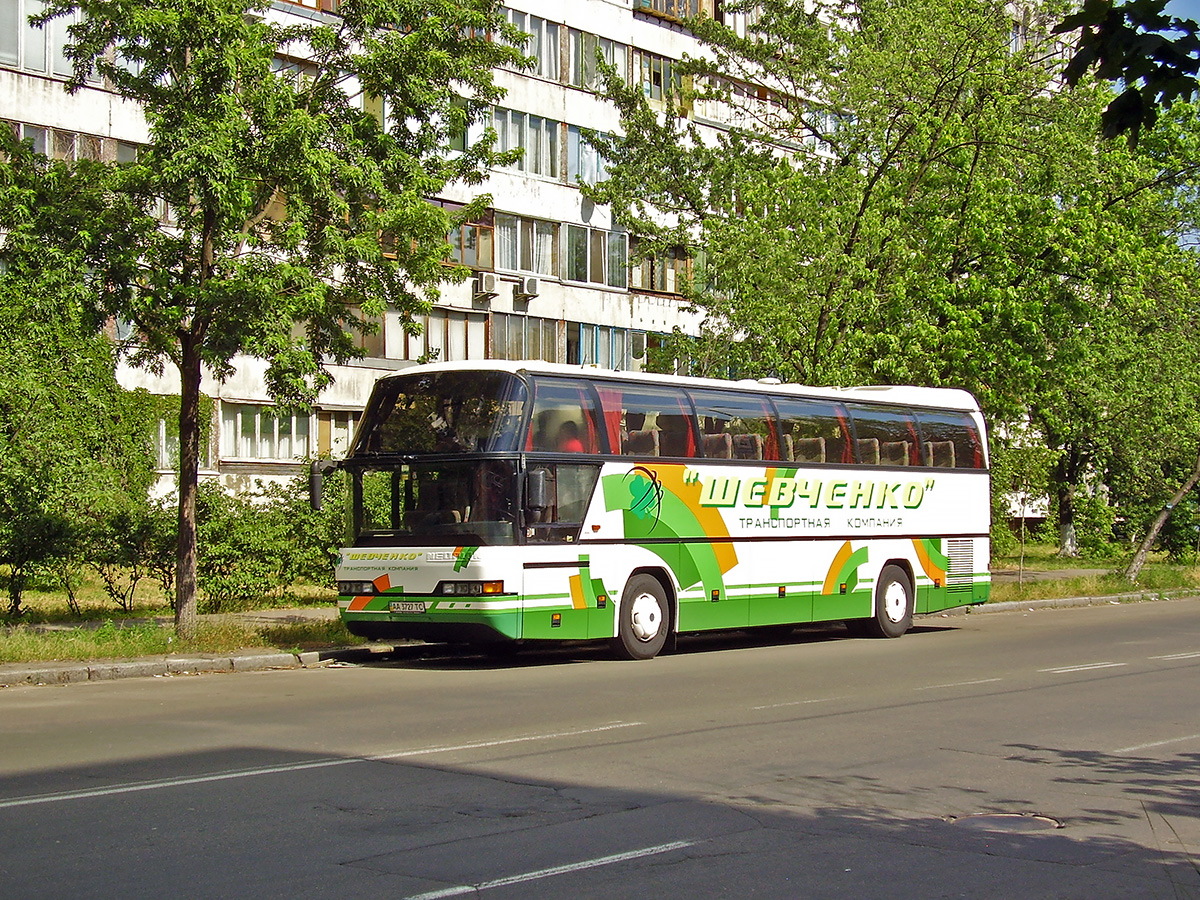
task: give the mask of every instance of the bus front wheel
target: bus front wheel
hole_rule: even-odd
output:
[[[903,568],[895,565],[885,565],[882,570],[876,583],[874,605],[874,616],[864,621],[866,633],[872,637],[885,638],[901,637],[911,627],[914,608],[914,592],[908,575]]]
[[[654,658],[662,649],[669,634],[669,609],[666,593],[659,580],[645,573],[631,577],[624,590],[618,615],[617,637],[611,643],[619,657],[638,660]]]

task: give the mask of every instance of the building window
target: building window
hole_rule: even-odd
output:
[[[77,21],[78,13],[55,19],[44,28],[29,25],[28,17],[44,12],[44,3],[40,0],[0,0],[0,65],[11,66],[30,71],[67,77],[73,73],[73,65],[64,52],[69,39],[67,28]],[[89,81],[97,81],[94,76]]]
[[[319,411],[317,415],[318,433],[317,449],[320,455],[340,458],[346,456],[360,413],[352,411]]]
[[[619,370],[632,370],[631,349],[633,332],[622,328],[582,323],[568,322],[566,326],[566,360],[567,364],[592,365]]]
[[[538,359],[550,362],[563,362],[564,350],[559,341],[560,323],[556,320],[500,313],[492,313],[492,358],[516,360],[521,359]]]
[[[593,185],[608,178],[604,159],[600,152],[585,139],[579,126],[568,126],[568,181]]]
[[[665,252],[647,255],[631,264],[630,273],[630,285],[631,289],[676,294],[681,292],[682,282],[692,276],[692,262],[681,249],[673,248]]]
[[[33,152],[47,156],[50,144],[50,129],[42,127],[19,123],[9,123],[14,135],[20,140],[31,141]]]
[[[506,15],[510,22],[522,31],[529,35],[524,45],[519,47],[525,54],[535,59],[535,64],[529,73],[549,80],[558,81],[560,76],[560,58],[559,25],[536,16],[514,10],[508,8]]]
[[[316,79],[320,72],[319,66],[309,61],[286,56],[275,56],[272,60],[272,72],[288,80],[296,89],[301,90],[308,88]],[[381,98],[371,98],[373,102],[381,102]],[[369,102],[364,98],[364,103]]]
[[[180,463],[179,423],[177,415],[158,418],[155,440],[156,469],[163,471],[178,471]],[[210,442],[206,439],[210,429],[202,423],[198,463],[200,469],[214,469]]]
[[[497,268],[512,271],[527,272],[554,277],[558,275],[557,258],[558,224],[551,222],[498,213],[496,219]]]
[[[499,152],[520,148],[524,150],[523,157],[513,166],[518,170],[554,178],[559,177],[558,135],[560,123],[553,120],[525,113],[499,108],[494,110],[493,123],[498,136],[496,148]]]
[[[412,319],[421,326],[421,334],[411,334],[398,330],[399,340],[394,350],[395,357],[406,360],[455,361],[486,358],[487,318],[485,314],[435,307],[428,315],[415,315]]]
[[[615,68],[617,76],[624,80],[628,81],[628,45],[574,29],[569,29],[570,63],[569,83],[573,86],[599,92],[603,87],[603,79],[597,63],[598,58]]]
[[[596,283],[623,288],[628,285],[628,273],[626,268],[627,240],[625,232],[616,232],[574,225],[566,225],[566,278],[571,281]]]
[[[668,93],[679,93],[682,83],[674,61],[668,58],[634,49],[634,70],[646,97],[652,100],[663,100]]]
[[[700,0],[634,0],[634,9],[661,14],[665,17],[677,20],[697,16],[701,8]],[[707,11],[711,16],[712,10],[712,4],[706,3]]]
[[[297,413],[281,411],[269,406],[233,403],[221,403],[221,457],[227,459],[248,459],[296,462],[310,456],[310,427],[312,416],[306,412]]]
[[[455,262],[476,269],[492,270],[495,266],[494,241],[494,217],[491,210],[485,210],[474,218],[465,222],[454,228],[447,234],[447,241],[452,248],[451,259]],[[429,202],[445,210],[452,216],[457,216],[465,206],[463,204],[436,199]]]

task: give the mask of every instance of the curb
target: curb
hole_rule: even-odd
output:
[[[275,669],[315,667],[330,661],[368,659],[362,648],[336,648],[329,650],[288,653],[284,652],[246,653],[215,656],[141,658],[128,660],[107,660],[80,662],[23,663],[0,665],[0,688],[18,685],[43,685],[103,681],[134,677],[161,677],[207,673],[261,671]]]
[[[1194,599],[1200,598],[1200,591],[1192,590],[1184,590],[1175,592],[1143,591],[1112,595],[1091,597],[1080,597],[1023,601],[1009,601],[985,604],[966,608],[967,612],[972,615],[1016,611],[1028,611],[1047,608],[1060,608],[1117,605],[1128,603]]]
[[[163,677],[226,672],[240,672],[319,667],[329,663],[363,664],[406,650],[419,654],[426,645],[416,644],[378,644],[294,653],[276,652],[187,657],[167,657],[79,662],[20,663],[0,665],[0,688],[19,685],[56,685],[139,677]],[[950,615],[974,615],[1053,608],[1086,607],[1141,602],[1200,599],[1200,591],[1191,590],[1175,592],[1144,591],[1097,597],[1080,597],[992,603],[943,611],[919,618]]]

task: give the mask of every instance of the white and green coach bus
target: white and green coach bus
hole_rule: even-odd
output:
[[[989,473],[984,424],[975,400],[964,391],[915,387],[813,388],[787,384],[650,375],[544,363],[495,361],[418,366],[378,381],[345,459],[334,464],[348,475],[348,540],[337,565],[340,613],[350,632],[367,637],[490,644],[496,649],[537,641],[607,639],[620,656],[652,658],[680,633],[761,627],[785,630],[799,623],[844,621],[854,634],[896,638],[910,628],[913,616],[986,601],[988,594]]]

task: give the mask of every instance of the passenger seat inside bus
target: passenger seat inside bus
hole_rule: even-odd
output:
[[[622,451],[624,455],[660,456],[660,446],[659,431],[655,429],[631,431],[623,442]]]
[[[754,459],[761,460],[763,456],[763,438],[757,434],[746,433],[748,434],[737,434],[732,436],[732,446],[734,459]]]
[[[905,466],[910,464],[910,441],[884,441],[880,448],[880,460],[883,465],[896,466]]]
[[[793,439],[791,435],[786,435],[790,439],[789,447],[792,451],[788,458],[793,461],[813,463],[825,463],[827,459],[826,454],[826,442],[824,437],[806,438],[797,438]]]
[[[703,436],[704,456],[708,458],[720,458],[727,459],[732,458],[733,445],[731,435],[726,433],[708,434]]]
[[[857,440],[857,445],[859,460],[864,465],[880,465],[880,446],[878,438],[862,438]]]
[[[924,465],[929,466],[955,468],[956,462],[955,447],[953,441],[926,441],[923,446]]]

